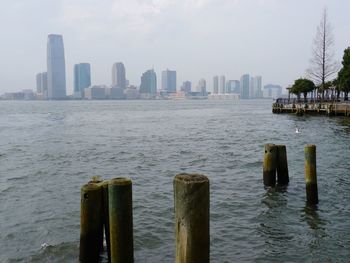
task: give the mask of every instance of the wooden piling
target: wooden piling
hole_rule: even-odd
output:
[[[111,261],[113,263],[129,263],[134,261],[133,246],[133,229],[132,206],[132,181],[127,178],[116,178],[109,181],[108,187],[109,209],[109,217],[110,239]]]
[[[305,173],[306,187],[306,191],[307,203],[311,205],[317,204],[318,202],[318,193],[317,184],[316,163],[316,146],[314,145],[306,145],[304,151],[305,149]]]
[[[274,187],[276,183],[276,179],[277,159],[277,146],[273,144],[266,144],[265,147],[264,157],[263,168],[263,181],[265,186],[267,186]]]
[[[102,211],[101,200],[102,196],[101,191],[101,186],[96,183],[91,183],[84,185],[81,189],[81,214],[80,237],[80,250],[79,259],[81,263],[90,262],[98,262],[99,260],[103,239],[103,233],[102,216],[101,218]]]
[[[209,181],[206,176],[198,174],[177,174],[174,179],[175,228],[176,242],[176,254],[175,263],[204,263],[209,262],[210,246],[209,221]]]
[[[286,146],[284,145],[277,145],[277,181],[278,185],[286,185],[289,183],[289,179],[288,164],[287,157]]]
[[[103,213],[102,217],[103,221],[104,231],[106,243],[107,252],[108,258],[108,262],[111,262],[110,245],[110,238],[109,219],[109,208],[108,187],[109,181],[104,181],[101,183],[102,191],[102,207]]]

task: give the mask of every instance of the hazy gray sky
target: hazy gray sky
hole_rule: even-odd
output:
[[[111,64],[121,61],[125,64],[127,77],[131,84],[139,85],[141,73],[150,68],[154,67],[159,79],[161,71],[167,68],[178,70],[178,87],[185,80],[190,80],[195,86],[200,78],[205,78],[211,91],[213,75],[226,75],[226,79],[239,79],[242,74],[262,75],[264,84],[273,83],[285,86],[291,84],[294,79],[304,75],[311,55],[312,42],[324,7],[327,7],[334,34],[336,58],[340,61],[345,48],[350,46],[350,1],[345,0],[115,0],[1,0],[0,18],[1,45],[0,52],[0,93],[28,88],[35,88],[35,74],[46,70],[46,40],[49,33],[63,34],[65,49],[67,85],[67,93],[71,94],[73,83],[73,64],[84,62],[91,62],[92,84],[111,84]]]

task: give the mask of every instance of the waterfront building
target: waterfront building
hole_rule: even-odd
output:
[[[87,88],[91,86],[91,75],[90,64],[88,63],[82,63],[78,64],[74,64],[74,97],[77,98],[83,98],[84,96],[84,92],[85,88]]]
[[[218,76],[214,76],[213,79],[213,94],[218,94],[219,92],[219,78]]]
[[[261,98],[262,96],[262,77],[260,76],[256,76],[251,79],[252,93],[250,96],[250,98]]]
[[[168,70],[162,71],[162,77],[161,88],[163,91],[172,92],[176,92],[176,71],[171,70],[167,69]]]
[[[240,98],[243,99],[249,99],[250,80],[250,75],[248,74],[243,74],[240,80],[240,94],[241,94]]]
[[[184,81],[182,85],[180,90],[186,93],[191,92],[192,87],[191,87],[192,85],[190,81]]]
[[[112,67],[112,84],[113,88],[115,86],[125,89],[127,85],[126,74],[124,64],[121,62],[117,62],[119,63],[114,63]]]
[[[207,95],[206,86],[206,80],[204,79],[200,79],[197,87],[197,92],[201,93],[204,97],[205,96]]]
[[[106,92],[107,86],[103,85],[95,85],[88,88],[85,88],[84,93],[84,98],[89,100],[100,99],[106,99],[107,97]]]
[[[48,99],[62,99],[66,98],[66,84],[65,65],[64,48],[62,35],[52,34],[48,35],[47,48],[47,71],[48,93]]]
[[[156,95],[157,91],[157,79],[155,71],[152,69],[150,70],[148,70],[142,74],[141,78],[140,93]]]
[[[277,98],[281,97],[282,93],[282,87],[280,85],[268,84],[264,86],[263,91],[263,97],[266,98]]]
[[[38,73],[36,76],[36,90],[37,94],[39,94],[41,98],[47,99],[47,91],[48,87],[47,78],[47,72],[41,72],[43,73]]]
[[[226,83],[226,93],[230,94],[234,93],[236,94],[240,94],[240,86],[239,88],[240,82],[237,80],[228,80]]]
[[[226,92],[226,83],[225,76],[221,75],[223,76],[220,76],[219,83],[219,94],[225,94]]]

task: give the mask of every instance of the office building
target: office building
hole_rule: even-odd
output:
[[[197,87],[197,92],[199,92],[203,95],[207,95],[206,86],[206,80],[204,79],[200,79]]]
[[[91,79],[90,64],[88,63],[82,63],[74,65],[74,97],[79,98],[83,98],[84,96],[84,92],[85,88],[87,88],[91,86]]]
[[[219,92],[219,78],[218,76],[214,76],[213,79],[213,94],[218,94]]]
[[[191,92],[192,86],[190,81],[184,81],[181,87],[181,91],[185,92],[186,93]]]
[[[225,76],[221,75],[223,76],[220,76],[219,83],[219,94],[225,94],[226,92],[226,83]]]
[[[65,65],[64,48],[62,35],[53,34],[48,35],[47,48],[47,69],[48,91],[48,99],[62,99],[66,98],[66,84]]]
[[[248,74],[243,74],[240,80],[240,94],[241,94],[240,98],[243,99],[249,99],[250,82],[250,75]]]
[[[121,62],[117,62],[119,63],[114,63],[112,67],[112,87],[118,87],[124,89],[126,88],[127,84],[125,69],[124,64]]]
[[[176,71],[173,71],[168,69],[164,71],[162,71],[162,80],[161,84],[162,84],[161,88],[163,91],[172,92],[176,92]]]
[[[141,78],[140,93],[156,95],[157,91],[157,79],[155,71],[152,69],[153,70],[148,70],[142,74]]]
[[[268,84],[264,86],[263,91],[263,97],[266,98],[276,98],[281,97],[282,93],[282,87],[278,85]]]
[[[261,98],[262,96],[262,78],[261,76],[258,76],[251,78],[251,84],[252,88],[251,91],[250,98]]]

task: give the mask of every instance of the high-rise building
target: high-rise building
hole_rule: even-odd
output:
[[[282,92],[282,87],[278,85],[268,84],[264,86],[263,93],[263,97],[266,98],[277,98],[281,96]]]
[[[43,73],[38,73],[36,76],[36,81],[37,93],[43,95],[43,98],[47,98],[48,85],[47,80],[47,72],[41,72]]]
[[[206,80],[204,79],[200,79],[197,87],[197,92],[199,92],[203,95],[207,95],[206,86]]]
[[[218,94],[219,92],[219,78],[218,76],[214,76],[213,79],[213,94]]]
[[[176,71],[173,71],[168,69],[164,71],[162,71],[162,90],[170,92],[176,92]]]
[[[84,96],[84,89],[85,89],[91,86],[91,77],[90,64],[88,63],[80,63],[74,65],[74,96],[79,98],[83,98]]]
[[[66,98],[66,86],[65,65],[65,61],[63,40],[62,35],[52,34],[48,35],[47,48],[47,68],[48,90],[48,99],[62,99]]]
[[[38,73],[36,76],[36,92],[40,94],[42,93],[42,73]]]
[[[116,86],[120,88],[125,89],[126,87],[126,76],[124,64],[121,62],[117,62],[119,63],[114,63],[112,67],[112,86],[114,87]]]
[[[249,95],[250,81],[250,75],[248,74],[243,74],[240,80],[240,85],[241,99],[249,99]]]
[[[186,92],[186,93],[191,92],[191,90],[192,86],[190,81],[184,81],[181,87],[181,91]]]
[[[252,93],[250,97],[253,98],[261,98],[262,96],[262,77],[260,76],[256,76],[251,79],[252,81],[252,85],[251,83],[252,89]]]
[[[91,85],[91,77],[90,64],[88,63],[80,63],[74,65],[74,95],[75,97],[80,98],[84,97],[84,89],[90,87]]]
[[[219,93],[221,94],[225,94],[226,92],[226,83],[225,76],[221,75],[223,76],[220,76],[219,83]]]
[[[155,95],[157,92],[157,79],[155,71],[152,69],[153,70],[148,70],[142,74],[141,78],[140,93],[145,93]]]

